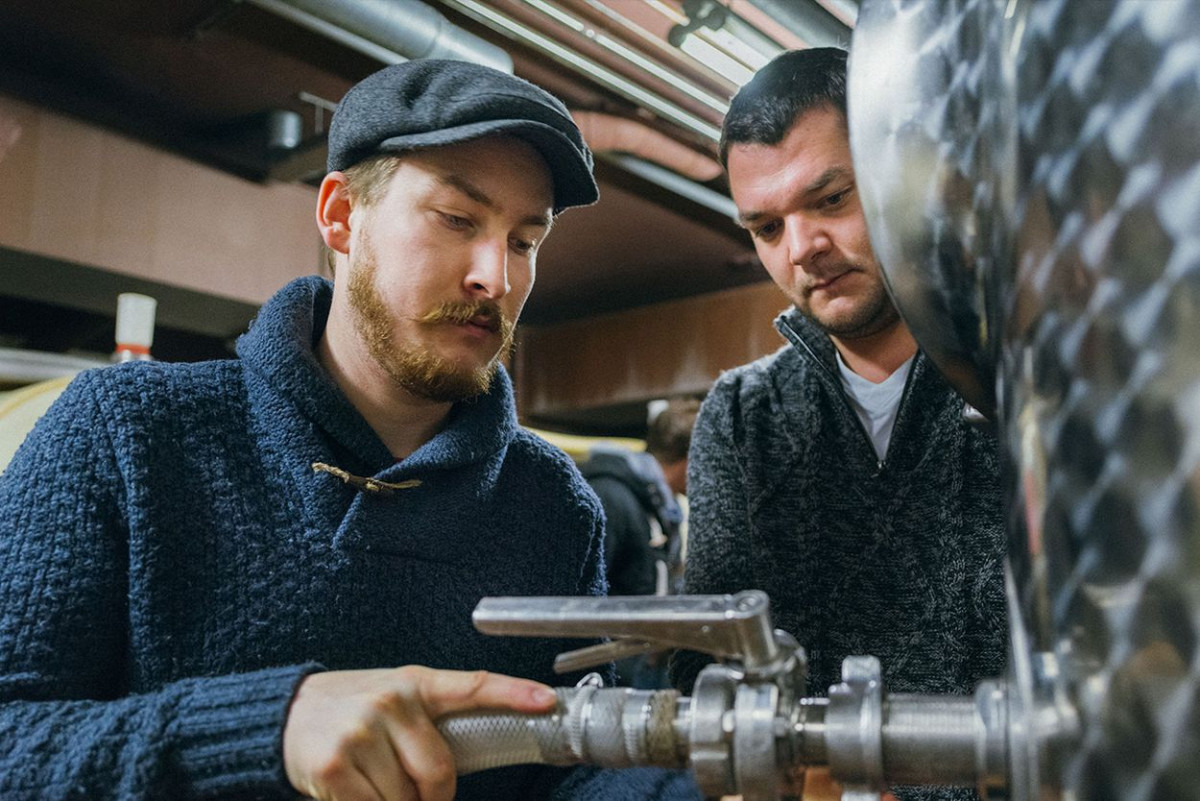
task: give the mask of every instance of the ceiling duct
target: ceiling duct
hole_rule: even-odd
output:
[[[442,58],[473,62],[513,73],[513,60],[506,51],[452,24],[436,10],[417,0],[245,0],[251,3],[387,64],[422,58]]]
[[[802,39],[811,47],[824,47],[828,46],[848,48],[850,43],[851,28],[823,6],[811,0],[749,0],[750,4],[756,7]]]

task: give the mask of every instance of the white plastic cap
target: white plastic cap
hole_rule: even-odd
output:
[[[655,399],[647,402],[647,424],[651,423],[670,406],[668,399]]]
[[[134,293],[120,293],[118,297],[115,340],[118,346],[139,346],[148,350],[152,346],[155,324],[156,300],[150,296]]]

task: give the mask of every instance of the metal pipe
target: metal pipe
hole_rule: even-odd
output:
[[[878,728],[872,733],[856,726],[850,741],[830,736],[840,724],[829,719],[827,698],[799,698],[791,710],[794,722],[786,754],[777,750],[782,731],[776,724],[780,710],[777,686],[769,684],[738,684],[735,699],[721,693],[697,692],[717,705],[707,712],[695,707],[695,698],[680,698],[675,691],[650,691],[592,686],[556,689],[560,703],[551,714],[477,714],[447,717],[437,725],[453,752],[458,775],[509,765],[535,763],[561,766],[588,764],[612,768],[644,766],[682,768],[690,765],[700,775],[706,767],[722,777],[728,791],[757,792],[791,769],[831,764],[828,747],[861,750],[865,742],[876,740],[880,747],[876,755],[847,776],[844,757],[831,760],[839,779],[875,775],[878,785],[913,784],[999,787],[1004,783],[1007,766],[1005,721],[989,712],[998,697],[996,687],[985,683],[976,698],[896,694],[883,696]],[[696,723],[715,724],[715,738],[697,737]]]
[[[736,222],[738,218],[736,206],[728,196],[695,182],[691,181],[668,169],[662,167],[643,158],[620,153],[597,153],[598,159],[614,163],[628,172],[720,214]]]
[[[748,0],[751,4],[790,30],[812,47],[835,46],[845,48],[849,46],[851,29],[823,7],[810,0]]]
[[[859,10],[859,5],[857,0],[814,0],[822,7],[842,23],[849,27],[853,27],[856,23]]]
[[[645,90],[636,82],[613,69],[592,59],[581,56],[578,50],[563,46],[558,37],[548,35],[515,18],[516,8],[508,8],[509,13],[502,13],[495,8],[495,3],[484,3],[479,0],[443,0],[446,4],[487,26],[517,41],[542,53],[551,59],[588,77],[600,85],[661,116],[665,119],[713,143],[719,139],[719,113],[711,121],[683,108],[680,103],[665,98],[659,93]]]
[[[882,732],[884,775],[889,782],[899,784],[933,784],[973,786],[977,783],[976,747],[981,724],[971,697],[940,697],[894,694],[885,699]]]
[[[452,24],[436,10],[417,0],[245,0],[388,64],[421,58],[442,58],[474,62],[512,73],[513,61],[506,51]]]
[[[792,725],[790,766],[828,766],[827,731],[825,722],[828,705],[828,697],[800,698],[796,703]]]
[[[673,76],[674,81],[723,100],[722,115],[728,106],[728,99],[736,89],[728,77],[719,73],[712,65],[701,63],[668,43],[661,33],[649,30],[627,16],[629,9],[615,8],[599,0],[557,0],[556,6],[570,13],[588,28],[597,31],[615,31],[611,38],[618,38],[631,49],[639,51],[648,59]],[[680,15],[672,10],[664,12],[669,20]],[[649,0],[648,6],[654,7],[654,0]]]
[[[611,24],[596,26],[567,7],[548,0],[491,0],[495,9],[521,24],[550,38],[580,55],[673,102],[705,119],[719,123],[727,110],[731,87],[724,84],[714,87],[695,81],[694,70],[687,70],[679,57],[685,55],[669,45],[651,46],[639,39],[634,31],[621,30],[619,36]]]
[[[463,772],[524,761],[558,765],[587,763],[604,767],[689,766],[700,789],[708,796],[739,794],[747,801],[771,801],[792,791],[797,776],[806,768],[824,766],[851,796],[872,797],[895,784],[910,784],[996,788],[1006,786],[1012,760],[1010,692],[1004,682],[982,682],[973,697],[885,693],[880,662],[873,656],[847,656],[842,665],[842,682],[828,688],[828,698],[806,697],[805,656],[793,638],[771,626],[768,596],[753,589],[734,595],[591,598],[550,597],[484,598],[477,606],[472,619],[481,633],[538,636],[614,637],[616,642],[704,651],[726,661],[703,668],[688,699],[674,693],[600,688],[595,673],[574,689],[559,689],[560,704],[552,714],[536,716],[478,716],[439,723]],[[587,665],[608,656],[601,646],[570,652]]]

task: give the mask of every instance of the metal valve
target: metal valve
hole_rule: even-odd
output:
[[[806,662],[803,651],[789,634],[772,628],[767,594],[753,589],[733,595],[588,598],[489,598],[481,601],[473,616],[475,627],[484,633],[496,635],[610,637],[612,642],[559,655],[554,668],[561,673],[595,666],[627,655],[680,648],[702,652],[721,660],[700,672],[693,697],[674,700],[675,691],[661,691],[650,696],[669,695],[676,715],[670,730],[681,742],[671,752],[684,754],[702,790],[711,796],[740,793],[746,801],[774,799],[790,786],[792,758],[797,746],[795,733],[796,700],[804,694]],[[612,693],[633,692],[617,688]]]
[[[974,786],[982,792],[1005,783],[1008,753],[1005,684],[985,681],[974,697],[887,694],[875,657],[849,657],[843,665],[843,682],[828,689],[828,697],[807,697],[805,652],[788,633],[772,629],[767,594],[751,590],[734,595],[590,598],[558,597],[486,598],[472,616],[479,631],[494,635],[608,637],[614,641],[560,655],[554,666],[561,673],[605,663],[617,656],[678,648],[704,652],[720,660],[700,671],[691,698],[671,690],[653,691],[600,687],[595,680],[559,690],[559,706],[551,715],[477,716],[444,720],[439,726],[456,754],[461,772],[520,762],[690,768],[702,792],[709,796],[740,794],[745,801],[759,801],[800,796],[802,774],[807,767],[827,766],[849,801],[876,799],[892,784],[932,784]]]

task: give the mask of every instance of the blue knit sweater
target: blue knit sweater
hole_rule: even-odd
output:
[[[291,283],[266,305],[238,346],[239,359],[197,364],[136,363],[86,372],[76,379],[24,443],[0,481],[0,799],[294,798],[281,764],[281,734],[290,697],[310,671],[419,664],[448,669],[487,669],[562,685],[550,672],[553,655],[571,643],[481,636],[471,626],[471,610],[483,595],[601,594],[604,590],[599,506],[567,457],[517,425],[509,380],[502,372],[487,395],[456,406],[444,430],[399,464],[321,368],[312,351],[329,311],[330,284],[314,277]],[[565,771],[525,765],[462,778],[459,799],[524,799],[548,796]],[[569,782],[577,797],[648,797],[663,779],[646,771],[595,777],[591,791],[578,772]],[[387,482],[420,481],[419,486],[384,495],[363,491],[311,466],[317,461]]]

